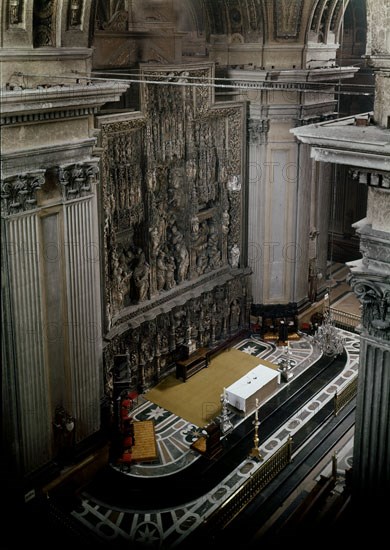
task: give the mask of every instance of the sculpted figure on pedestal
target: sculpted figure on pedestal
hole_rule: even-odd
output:
[[[240,252],[240,250],[236,242],[231,249],[230,254],[230,265],[235,268],[239,266]]]
[[[140,248],[138,251],[138,257],[136,266],[134,269],[133,276],[137,291],[137,298],[140,303],[148,298],[147,297],[149,286],[149,277],[150,269],[149,265],[146,261],[144,252]]]

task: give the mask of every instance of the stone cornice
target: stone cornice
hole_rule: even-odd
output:
[[[123,113],[113,113],[107,114],[103,113],[98,115],[96,118],[97,123],[97,127],[99,128],[106,124],[119,123],[124,123],[135,120],[144,119],[144,114],[140,111],[127,111]]]
[[[390,169],[390,160],[387,153],[381,155],[357,149],[356,151],[345,150],[336,148],[313,147],[311,151],[311,157],[315,160],[330,163],[361,167],[371,169],[389,171]],[[303,143],[311,143],[302,139],[302,140]]]
[[[27,171],[38,170],[44,167],[53,166],[58,164],[60,158],[62,163],[70,162],[84,162],[91,157],[97,139],[93,137],[81,140],[75,143],[69,143],[57,145],[41,147],[34,149],[29,149],[2,155],[1,160],[1,172],[4,178]]]
[[[17,124],[35,123],[44,121],[55,120],[57,121],[62,119],[87,116],[98,112],[98,107],[83,107],[81,108],[70,108],[65,110],[57,111],[35,112],[27,114],[14,114],[0,117],[0,124],[6,126]]]
[[[385,172],[390,170],[390,131],[374,125],[360,126],[355,126],[355,117],[346,117],[346,118],[295,128],[290,130],[299,140],[312,146],[311,157],[318,161],[361,167]],[[373,113],[364,113],[365,116]]]
[[[169,22],[157,21],[154,28],[151,26],[154,22],[148,22],[148,25],[133,29],[127,30],[122,30],[108,29],[95,31],[94,36],[96,38],[101,39],[117,37],[123,39],[155,38],[156,37],[160,38],[165,35],[179,37],[183,37],[187,35],[187,32],[175,30],[174,26]]]
[[[91,57],[93,53],[93,49],[89,48],[46,48],[42,47],[40,48],[3,48],[0,52],[0,61],[8,62],[13,61],[43,61],[56,59],[60,57],[67,60],[76,59],[80,60],[83,59],[87,59]]]
[[[129,84],[118,82],[114,83],[100,83],[65,85],[63,86],[54,85],[50,87],[39,89],[28,89],[8,90],[2,91],[2,117],[5,119],[12,116],[16,117],[27,114],[34,113],[42,113],[50,111],[66,111],[87,108],[99,107],[108,102],[118,101],[120,97],[128,88]]]
[[[340,79],[351,78],[359,69],[359,67],[353,66],[346,66],[344,67],[310,69],[286,69],[276,70],[242,69],[229,69],[228,74],[231,79],[238,81],[247,81],[257,85],[261,83],[270,88],[281,86],[288,83],[295,84],[298,80],[302,85],[302,89],[309,86],[307,84],[325,81],[337,81]],[[331,87],[334,82],[330,82]],[[285,45],[282,47],[285,49]]]
[[[390,71],[390,54],[382,53],[383,54],[370,55],[366,57],[368,65],[376,70],[383,71]]]

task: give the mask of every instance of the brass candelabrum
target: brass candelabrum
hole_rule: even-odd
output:
[[[260,423],[259,419],[258,418],[258,399],[256,398],[255,418],[253,422],[255,428],[254,431],[254,445],[251,451],[250,452],[250,457],[261,461],[263,458],[259,450],[259,441],[258,430]]]
[[[233,425],[229,418],[228,410],[227,405],[228,400],[227,399],[225,388],[223,388],[223,392],[220,397],[221,403],[222,403],[221,418],[221,423],[220,425],[222,433],[224,434],[231,430],[233,427]]]

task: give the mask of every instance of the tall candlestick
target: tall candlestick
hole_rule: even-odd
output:
[[[259,443],[258,430],[260,423],[258,419],[258,411],[259,403],[257,398],[256,397],[255,419],[253,423],[255,427],[254,432],[254,445],[250,453],[250,457],[254,458],[258,460],[263,460],[263,458],[259,450]]]

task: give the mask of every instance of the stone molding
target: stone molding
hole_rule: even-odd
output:
[[[81,117],[95,114],[99,111],[97,107],[84,107],[79,108],[73,108],[56,111],[37,112],[26,114],[15,114],[8,116],[0,117],[0,124],[5,125],[22,124],[28,122],[38,122],[63,119],[68,118]]]
[[[42,77],[40,82],[36,82],[35,87],[25,88],[21,85],[15,86],[10,90],[6,90],[2,92],[2,115],[4,119],[11,117],[26,116],[31,113],[58,112],[77,110],[98,107],[108,102],[117,101],[120,97],[128,88],[130,84],[117,82],[113,85],[112,83],[106,83],[66,84],[50,83],[48,78]],[[20,79],[28,78],[28,75],[20,74]]]

